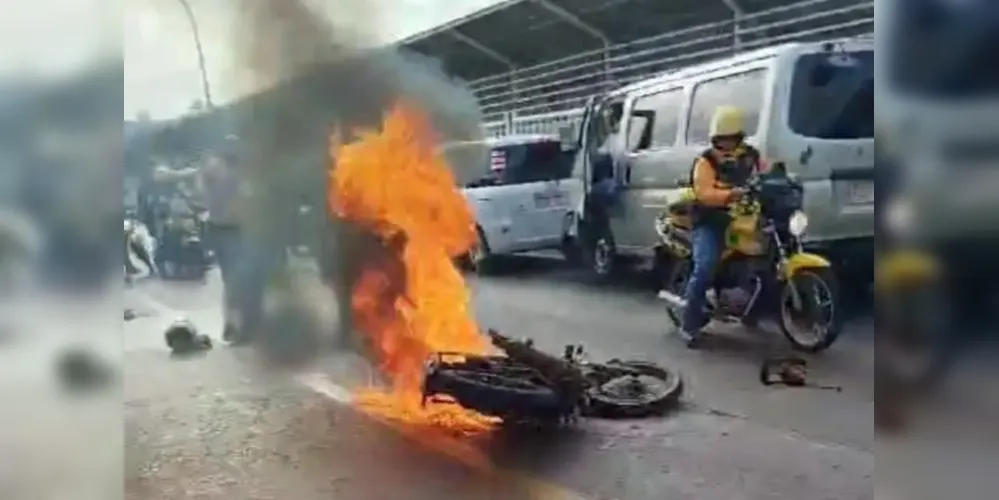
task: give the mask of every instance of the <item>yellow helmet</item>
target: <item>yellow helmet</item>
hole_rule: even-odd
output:
[[[737,136],[744,135],[745,131],[745,114],[743,110],[739,108],[731,106],[718,106],[711,120],[709,133],[711,138]]]

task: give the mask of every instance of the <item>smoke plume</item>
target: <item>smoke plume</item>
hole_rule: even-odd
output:
[[[241,27],[231,41],[238,65],[234,74],[256,86],[270,89],[255,97],[234,120],[244,146],[247,171],[255,188],[254,202],[248,208],[247,229],[258,236],[261,243],[290,242],[298,234],[309,233],[318,244],[321,274],[333,283],[339,304],[339,333],[350,335],[349,294],[366,257],[381,245],[370,236],[344,222],[322,216],[304,226],[298,208],[305,202],[325,216],[329,135],[334,128],[348,132],[359,127],[378,127],[385,112],[401,98],[424,109],[444,142],[481,140],[481,115],[473,93],[444,74],[437,63],[426,57],[376,44],[376,31],[384,14],[367,0],[338,0],[322,12],[305,0],[246,0],[235,24]],[[485,148],[461,148],[461,158],[451,158],[458,179],[467,179],[487,161]],[[303,310],[316,299],[284,300],[286,307]],[[299,293],[319,293],[316,286],[292,286]]]

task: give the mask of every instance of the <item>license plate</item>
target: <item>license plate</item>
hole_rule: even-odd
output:
[[[874,190],[874,184],[871,182],[851,182],[848,186],[849,203],[853,205],[862,205],[873,204],[875,195]]]

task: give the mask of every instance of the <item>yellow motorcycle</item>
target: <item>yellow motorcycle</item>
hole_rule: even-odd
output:
[[[729,206],[730,222],[725,235],[725,248],[707,299],[708,314],[712,320],[753,326],[755,319],[775,318],[783,334],[796,350],[816,353],[828,348],[838,339],[843,327],[843,319],[839,307],[838,286],[831,264],[826,258],[803,251],[800,239],[807,229],[808,219],[802,210],[803,189],[800,183],[788,175],[783,165],[776,163],[769,173],[754,176],[749,182],[746,195]],[[683,197],[669,206],[655,223],[660,242],[657,249],[656,266],[663,277],[663,287],[658,296],[667,304],[667,314],[674,326],[679,327],[687,303],[683,296],[692,270],[691,215],[695,197],[689,183],[683,183]],[[771,300],[761,300],[765,292],[774,296]],[[776,310],[756,311],[757,307],[765,307]]]
[[[876,259],[875,286],[875,314],[878,327],[876,353],[876,375],[879,384],[899,390],[910,390],[940,380],[949,367],[955,355],[948,299],[945,289],[946,282],[943,264],[934,253],[918,246],[918,223],[913,204],[904,196],[897,194],[888,198],[878,232],[883,236]]]

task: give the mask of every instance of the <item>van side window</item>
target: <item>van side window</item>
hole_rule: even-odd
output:
[[[496,184],[509,185],[564,179],[571,175],[571,165],[566,164],[572,159],[563,152],[561,143],[557,141],[542,142],[505,146],[493,150],[491,159],[493,172],[498,176]]]
[[[694,90],[686,139],[688,144],[709,144],[710,123],[715,110],[720,106],[735,106],[740,108],[746,113],[746,136],[752,136],[757,132],[764,93],[765,68],[698,83]]]
[[[633,152],[650,149],[667,148],[675,145],[679,126],[679,116],[683,103],[684,93],[680,88],[640,97],[635,101],[632,109],[629,126],[629,150]]]

